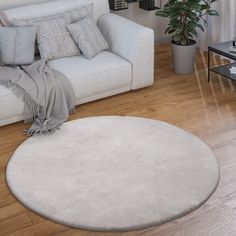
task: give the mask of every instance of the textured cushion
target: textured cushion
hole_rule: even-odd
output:
[[[92,58],[101,52],[101,51],[109,49],[108,43],[106,41],[96,24],[94,20],[90,17],[86,17],[81,20],[73,24],[67,26],[67,27],[71,34],[74,39],[75,40],[84,56],[90,59]]]
[[[28,26],[26,27],[0,27],[0,57],[4,64],[9,65],[17,65],[30,64],[34,62],[34,49],[37,26]]]
[[[43,21],[39,23],[38,24],[39,28],[37,34],[37,39],[39,50],[41,57],[42,58],[50,60],[53,59],[65,57],[72,56],[79,54],[79,49],[78,47],[70,35],[70,34],[66,29],[66,24],[64,20],[62,19],[56,19],[58,20]]]
[[[53,59],[70,56],[74,56],[80,52],[78,47],[74,41],[66,28],[66,24],[69,24],[79,20],[86,16],[93,14],[93,5],[89,3],[89,5],[62,13],[55,15],[26,20],[14,19],[10,20],[12,24],[17,26],[32,25],[37,25],[38,27],[37,40],[40,53],[41,57],[47,59]]]

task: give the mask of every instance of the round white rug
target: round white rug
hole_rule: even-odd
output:
[[[163,223],[181,216],[195,209],[208,199],[215,189],[219,180],[219,166],[211,150],[201,141],[190,133],[164,122],[148,119],[129,117],[110,116],[87,118],[65,123],[59,131],[52,135],[35,137],[29,139],[18,148],[7,165],[7,182],[12,192],[18,200],[30,209],[54,221],[75,227],[96,230],[127,230],[138,229]]]

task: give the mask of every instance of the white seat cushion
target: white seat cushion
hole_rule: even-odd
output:
[[[125,60],[118,56],[109,52],[105,51],[96,56],[91,60],[86,59],[83,55],[54,60],[49,63],[53,68],[58,70],[65,74],[71,82],[76,94],[77,104],[87,102],[119,93],[130,90],[132,74],[131,69],[131,64]],[[0,126],[22,120],[23,118],[24,105],[22,101],[15,96],[11,90],[0,86]]]
[[[65,74],[71,82],[74,89],[76,95],[77,103],[81,99],[92,96],[106,93],[109,91],[115,90],[129,86],[130,89],[132,77],[132,71],[131,64],[127,61],[120,57],[108,51],[104,51],[96,56],[90,60],[81,55],[73,57],[58,59],[54,60],[50,62],[50,66],[55,69]]]
[[[14,95],[12,91],[2,86],[0,86],[0,126],[4,124],[6,119],[7,121],[8,119],[9,123],[15,122],[19,120],[19,116],[22,116],[24,109],[24,105],[22,101]]]

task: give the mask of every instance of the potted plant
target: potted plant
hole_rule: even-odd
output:
[[[173,63],[174,69],[177,74],[189,74],[193,72],[194,68],[195,57],[196,49],[196,39],[198,35],[198,28],[203,31],[205,26],[207,26],[207,22],[205,18],[206,15],[214,16],[218,16],[218,12],[212,9],[211,4],[218,0],[168,0],[164,6],[162,10],[158,10],[156,13],[157,16],[165,17],[169,17],[170,21],[166,30],[165,29],[165,33],[172,35],[172,47]]]

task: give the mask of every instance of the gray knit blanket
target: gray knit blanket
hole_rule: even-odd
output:
[[[49,67],[45,60],[40,60],[30,65],[14,67],[4,66],[0,66],[0,84],[12,90],[15,95],[23,101],[25,105],[24,118],[25,121],[33,121],[32,126],[26,130],[26,135],[31,136],[39,134],[50,134],[56,131],[62,124],[62,123],[68,119],[69,115],[75,108],[75,94],[70,82],[63,74]]]

